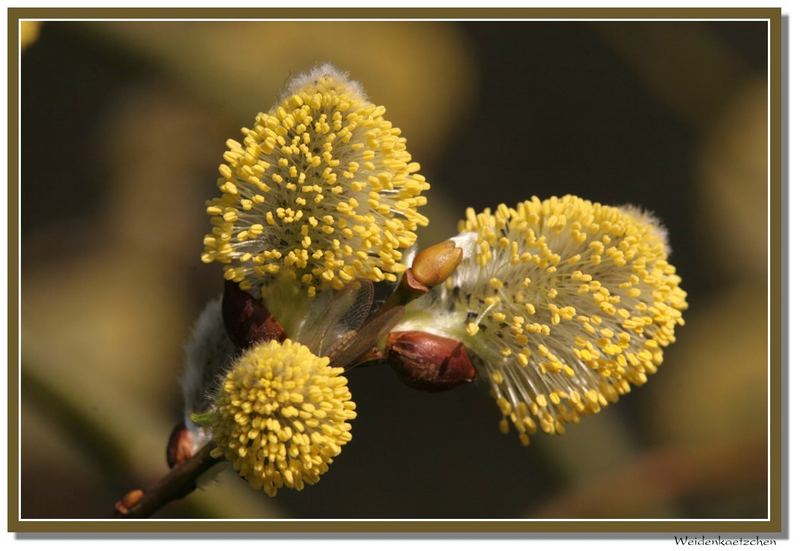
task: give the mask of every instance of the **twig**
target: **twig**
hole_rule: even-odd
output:
[[[405,305],[426,293],[431,289],[428,286],[418,280],[413,274],[411,269],[407,269],[400,278],[398,285],[377,312],[372,316],[376,317],[396,307]]]
[[[169,502],[183,498],[195,489],[198,477],[222,459],[212,457],[210,452],[215,446],[211,442],[201,449],[188,460],[173,467],[168,474],[161,479],[150,489],[141,495],[135,490],[127,495],[126,498],[132,494],[136,495],[135,503],[125,503],[125,498],[116,504],[116,516],[124,518],[147,518]]]

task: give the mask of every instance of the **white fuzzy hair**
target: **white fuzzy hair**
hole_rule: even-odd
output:
[[[671,254],[671,248],[669,242],[668,232],[666,228],[653,212],[634,205],[629,204],[618,207],[620,210],[632,216],[641,220],[652,227],[656,236],[660,238],[664,245],[666,254]]]
[[[290,78],[285,87],[283,92],[280,96],[278,103],[280,103],[297,92],[299,90],[312,84],[322,78],[327,76],[346,85],[351,93],[363,100],[367,101],[367,96],[362,85],[358,82],[350,79],[348,73],[339,69],[330,63],[323,63],[306,72],[298,74]]]
[[[211,407],[215,390],[222,377],[232,365],[237,355],[237,349],[228,336],[224,326],[221,308],[221,298],[216,298],[208,303],[196,321],[185,349],[185,367],[180,379],[184,405],[184,420],[187,428],[191,431],[193,439],[193,449],[197,450],[210,440],[210,435],[202,428],[193,423],[190,418],[191,414],[204,412]]]

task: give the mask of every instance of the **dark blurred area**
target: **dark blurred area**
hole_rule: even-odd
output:
[[[328,60],[350,72],[402,130],[432,187],[425,213],[433,222],[419,237],[427,245],[452,235],[463,210],[569,193],[609,204],[633,203],[653,212],[670,231],[672,258],[690,298],[685,324],[651,382],[559,437],[535,436],[529,449],[497,430],[498,413],[484,386],[476,385],[440,394],[420,393],[401,385],[389,368],[361,368],[349,376],[358,411],[351,441],[318,485],[272,498],[253,491],[229,470],[189,498],[162,509],[162,517],[315,518],[755,518],[767,516],[767,24],[756,22],[69,22],[25,23],[22,62],[22,518],[106,518],[124,491],[152,483],[165,473],[164,446],[181,409],[178,385],[184,343],[195,316],[222,288],[221,269],[199,262],[207,224],[203,202],[215,193],[216,172],[226,141],[270,106],[289,75]]]

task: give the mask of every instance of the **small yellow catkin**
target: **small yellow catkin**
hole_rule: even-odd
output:
[[[316,356],[304,345],[287,340],[282,343],[272,341],[250,348],[227,374],[218,391],[215,401],[216,411],[210,428],[217,446],[211,454],[229,460],[236,471],[254,487],[273,497],[282,486],[302,490],[306,484],[315,484],[351,437],[349,421],[356,417],[355,407],[342,368],[330,367],[328,358]]]

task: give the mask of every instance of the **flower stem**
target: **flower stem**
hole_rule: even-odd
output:
[[[175,466],[159,481],[132,504],[125,504],[125,498],[116,504],[116,516],[123,518],[147,518],[169,502],[185,497],[195,489],[197,478],[222,459],[212,457],[210,452],[214,447],[214,443],[209,443],[186,461]]]

